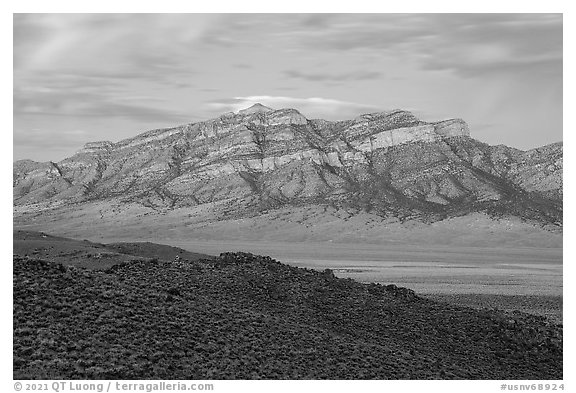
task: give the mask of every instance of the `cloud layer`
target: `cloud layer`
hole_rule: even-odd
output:
[[[381,78],[382,73],[375,71],[370,71],[360,70],[334,74],[326,73],[314,73],[297,70],[288,70],[284,72],[288,77],[310,81],[346,82],[350,81],[371,80]]]
[[[265,105],[274,109],[291,108],[297,109],[308,118],[343,119],[357,116],[361,114],[378,110],[373,106],[325,98],[317,97],[302,98],[281,96],[247,96],[245,97],[235,97],[231,99],[225,99],[217,100],[207,103],[208,106],[220,112],[236,112],[258,103]]]
[[[512,68],[521,70],[523,65],[545,69],[549,67],[557,67],[562,62],[562,14],[555,14],[390,14],[386,15],[362,15],[352,21],[345,15],[329,15],[315,17],[322,29],[303,29],[296,33],[299,38],[297,42],[304,47],[344,51],[378,50],[400,57],[417,61],[421,67],[430,69],[451,70],[465,76],[473,76],[490,72],[506,71]],[[309,21],[302,21],[303,26],[308,25]]]
[[[361,113],[400,108],[427,114],[428,120],[462,116],[488,143],[504,143],[526,149],[562,139],[562,14],[14,14],[14,152],[15,158],[60,159],[88,141],[95,139],[119,140],[148,129],[207,119],[228,110],[236,110],[258,102],[277,108],[294,107],[307,116],[334,119],[353,117]],[[65,140],[60,147],[33,148],[48,140]]]

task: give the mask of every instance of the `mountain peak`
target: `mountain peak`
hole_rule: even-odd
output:
[[[271,108],[261,104],[262,103],[257,103],[245,109],[238,111],[238,114],[248,114],[259,113],[263,112],[264,113],[273,111],[275,110]]]
[[[468,126],[463,120],[454,119],[431,123],[422,121],[407,111],[395,110],[363,115],[354,120],[335,122],[310,121],[296,109],[286,108],[275,110],[256,104],[235,114],[179,127],[157,129],[117,142],[91,142],[77,154],[57,163],[18,163],[13,170],[14,203],[17,214],[81,202],[89,209],[96,200],[112,204],[119,195],[126,199],[126,206],[137,203],[160,214],[175,209],[217,204],[238,203],[238,208],[230,210],[237,217],[247,217],[261,210],[292,207],[310,203],[346,209],[350,206],[388,220],[392,217],[430,222],[470,212],[482,212],[519,217],[543,225],[562,226],[562,146],[556,145],[527,152],[504,148],[493,148],[471,138]],[[17,219],[28,225],[28,214]],[[206,220],[212,220],[210,213],[206,213]]]

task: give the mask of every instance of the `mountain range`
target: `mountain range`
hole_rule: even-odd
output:
[[[561,242],[563,201],[563,146],[561,142],[526,151],[502,145],[492,146],[474,139],[465,120],[454,119],[431,123],[420,120],[408,111],[396,110],[366,114],[350,120],[334,121],[307,118],[295,109],[272,109],[259,103],[236,113],[226,113],[214,119],[170,128],[153,130],[118,142],[105,141],[88,143],[74,155],[59,162],[16,161],[13,166],[14,225],[18,227],[49,230],[55,233],[136,237],[157,236],[161,231],[165,236],[188,237],[255,238],[295,240],[303,236],[321,240],[385,241],[394,238],[388,228],[405,229],[462,232],[462,228],[488,236],[504,233],[529,234],[524,239],[548,239],[554,244]],[[514,244],[523,244],[515,235],[507,238]]]

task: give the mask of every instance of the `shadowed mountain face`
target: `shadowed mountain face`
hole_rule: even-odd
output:
[[[153,130],[119,142],[91,142],[73,156],[58,162],[40,163],[28,160],[14,162],[13,172],[15,223],[26,224],[31,216],[38,218],[73,205],[76,211],[97,204],[99,208],[87,209],[95,218],[101,218],[104,204],[113,205],[120,210],[136,206],[143,215],[156,215],[194,207],[206,207],[200,214],[217,220],[255,216],[263,212],[306,206],[324,206],[343,211],[369,214],[398,222],[413,221],[428,223],[480,212],[492,217],[512,217],[545,227],[562,228],[562,142],[527,151],[501,146],[489,146],[470,137],[467,123],[458,119],[432,123],[421,122],[409,112],[398,110],[364,115],[352,120],[340,121],[310,120],[294,109],[275,110],[258,104],[239,112],[224,114],[218,118],[168,129]]]

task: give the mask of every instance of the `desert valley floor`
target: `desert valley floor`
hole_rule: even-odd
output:
[[[562,250],[538,248],[499,248],[323,243],[165,241],[161,244],[98,239],[99,243],[84,239],[73,240],[41,232],[14,231],[14,377],[20,379],[118,379],[197,378],[222,379],[367,379],[562,379]]]
[[[336,276],[368,283],[394,284],[409,288],[422,295],[470,306],[496,307],[507,310],[516,309],[553,318],[557,322],[562,322],[562,292],[563,286],[562,249],[552,248],[503,248],[396,245],[311,243],[250,242],[191,240],[187,241],[163,241],[165,243],[192,251],[214,255],[228,251],[245,251],[269,256],[291,265],[322,270],[326,268],[333,269]]]
[[[143,232],[139,237],[122,236],[121,231],[110,236],[91,236],[87,226],[81,226],[83,233],[74,237],[72,228],[62,228],[62,235],[70,238],[85,239],[104,243],[125,242],[151,242],[179,247],[188,251],[212,255],[239,251],[268,256],[290,265],[321,270],[328,268],[333,269],[336,276],[368,283],[394,284],[412,289],[418,294],[435,299],[468,306],[518,310],[548,317],[558,323],[562,323],[563,265],[562,239],[556,233],[550,240],[542,235],[540,244],[535,240],[536,247],[528,247],[526,240],[518,246],[508,239],[513,238],[508,232],[500,229],[489,235],[503,240],[489,247],[481,239],[488,236],[486,228],[480,233],[476,242],[464,242],[456,237],[458,228],[440,229],[438,233],[452,235],[456,244],[435,244],[429,233],[406,232],[404,241],[399,238],[384,244],[364,242],[336,242],[311,239],[306,241],[280,241],[264,237],[274,231],[260,231],[265,240],[241,239],[226,239],[231,235],[224,231],[219,236],[217,227],[198,238],[166,237],[148,237]],[[33,225],[25,225],[22,229],[38,229]],[[410,236],[414,237],[414,244],[410,240]],[[209,236],[218,240],[208,240]]]
[[[188,240],[160,239],[137,239],[121,238],[125,242],[139,242],[146,241],[179,247],[188,251],[212,255],[238,251],[269,256],[290,265],[321,270],[331,268],[336,276],[366,283],[394,284],[412,289],[418,294],[434,299],[477,308],[487,307],[511,311],[516,310],[545,316],[558,323],[562,323],[563,285],[562,248],[528,247],[477,247],[448,245],[378,244],[318,242],[292,242],[221,240],[213,241],[204,239]],[[105,243],[113,243],[119,239],[102,237],[94,240]]]

